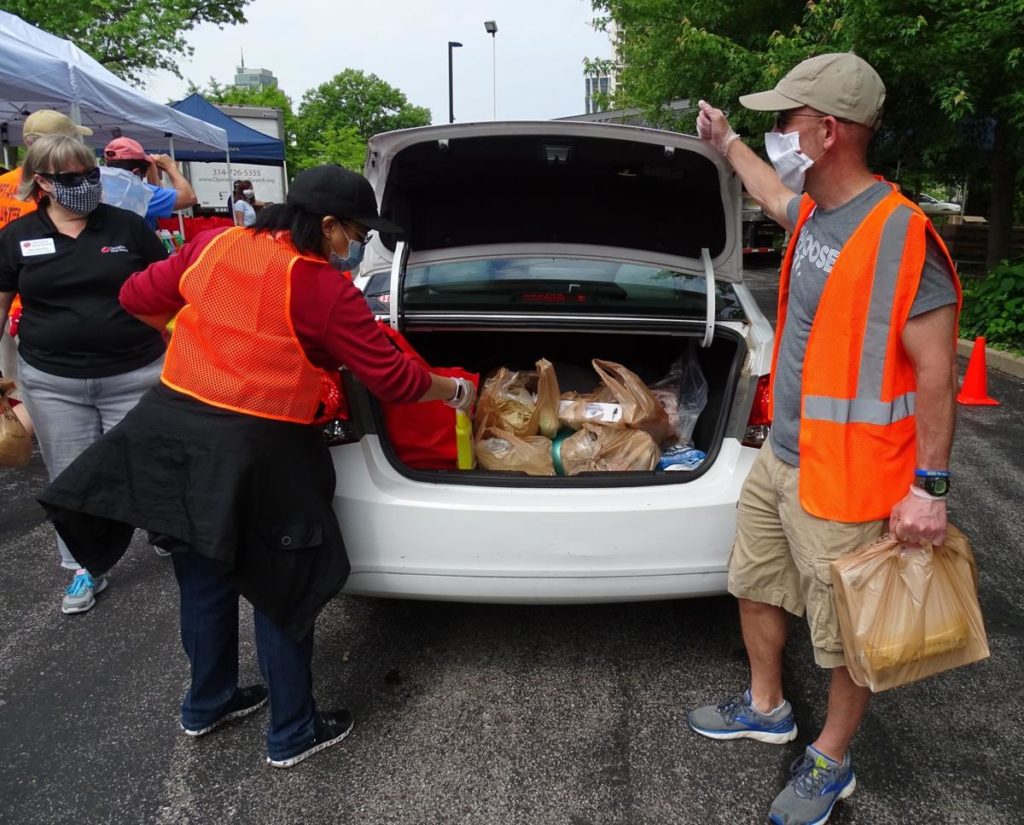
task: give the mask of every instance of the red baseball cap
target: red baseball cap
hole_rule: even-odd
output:
[[[148,162],[152,162],[152,157],[146,154],[141,144],[132,139],[124,137],[119,137],[109,142],[104,149],[104,156],[108,161],[113,160],[144,160]]]

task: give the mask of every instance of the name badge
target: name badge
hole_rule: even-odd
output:
[[[53,238],[46,238],[44,239],[25,240],[20,242],[20,248],[23,257],[29,257],[55,253],[55,246]]]

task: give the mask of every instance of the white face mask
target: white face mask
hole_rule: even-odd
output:
[[[806,171],[814,164],[813,160],[800,150],[799,133],[795,132],[786,133],[774,132],[765,133],[765,146],[770,162],[778,174],[783,184],[792,191],[799,193],[803,192]]]

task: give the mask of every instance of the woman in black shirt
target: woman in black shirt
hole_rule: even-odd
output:
[[[42,455],[51,480],[102,434],[112,428],[159,378],[165,345],[161,334],[123,312],[118,301],[119,288],[131,274],[167,256],[162,243],[137,214],[100,203],[102,187],[93,152],[76,138],[54,135],[37,139],[26,154],[19,198],[37,201],[39,209],[12,222],[0,232],[0,321],[6,318],[14,294],[19,292],[24,306],[19,335],[19,370],[23,399],[33,420]],[[78,564],[58,536],[62,566],[76,572],[62,602],[63,613],[85,612],[95,604],[95,595],[106,587],[105,577],[94,579]]]

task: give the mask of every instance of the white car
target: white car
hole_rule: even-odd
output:
[[[386,436],[378,403],[349,376],[347,390],[352,420],[335,431],[336,507],[353,567],[345,592],[374,596],[489,602],[595,602],[670,598],[724,593],[739,490],[767,434],[767,383],[773,332],[742,280],[739,181],[725,163],[695,137],[643,128],[575,122],[500,122],[417,128],[378,135],[369,142],[366,172],[384,215],[404,228],[403,239],[374,236],[357,280],[371,303],[435,366],[458,365],[484,374],[496,367],[529,368],[542,356],[555,363],[563,388],[589,374],[591,358],[618,361],[649,382],[659,379],[677,356],[693,346],[709,386],[708,402],[694,430],[693,443],[708,456],[696,471],[607,472],[568,477],[539,477],[487,471],[414,470],[402,465]]]
[[[940,201],[933,197],[926,194],[920,194],[918,200],[918,205],[926,215],[948,215],[961,213],[961,205],[956,203]]]

